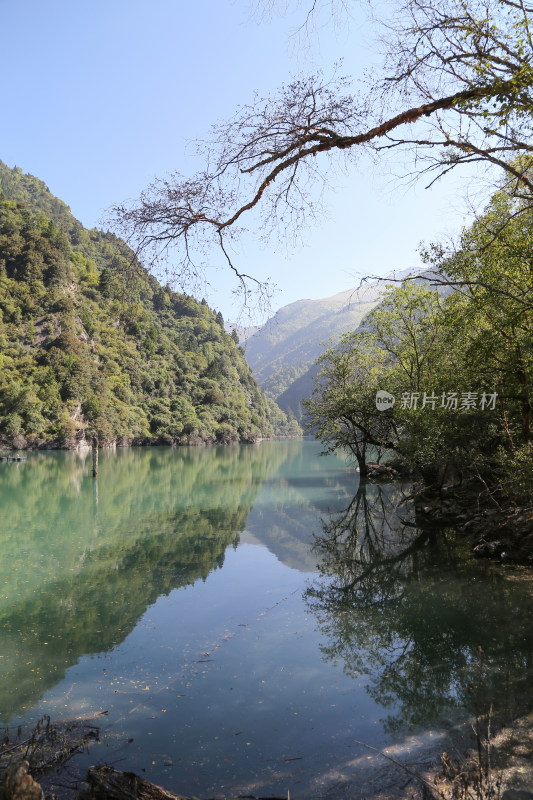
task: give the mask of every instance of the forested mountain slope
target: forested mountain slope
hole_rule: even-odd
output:
[[[384,287],[383,283],[371,282],[363,285],[357,289],[350,289],[330,297],[317,300],[301,300],[283,307],[256,333],[246,342],[245,349],[246,357],[262,390],[285,411],[289,410],[300,417],[299,403],[302,398],[308,397],[312,390],[317,369],[315,362],[324,349],[324,343],[332,344],[339,340],[342,334],[357,328],[366,314],[377,304]],[[396,278],[405,277],[410,271],[395,274]]]
[[[41,180],[0,163],[0,436],[5,446],[69,447],[95,430],[103,441],[184,443],[250,441],[276,434],[297,433],[297,429],[259,389],[241,350],[224,329],[223,318],[204,303],[164,287],[138,263],[123,241],[111,234],[83,228],[63,202],[52,195]]]
[[[317,300],[301,300],[283,307],[255,334],[246,343],[246,357],[260,385],[272,398],[276,398],[314,362],[323,349],[320,343],[337,338],[343,333],[357,327],[365,314],[375,306],[381,290],[373,283],[356,290],[349,290],[330,297]]]
[[[350,289],[330,297],[317,300],[301,300],[283,307],[256,333],[245,344],[246,357],[262,390],[277,403],[280,408],[299,419],[302,417],[300,402],[312,393],[316,377],[320,367],[316,362],[326,343],[330,346],[338,342],[343,334],[356,329],[365,317],[378,303],[387,283],[387,279],[363,284],[357,289]],[[410,268],[390,274],[391,280],[398,281],[414,273]],[[431,270],[419,270],[427,278],[431,274]]]

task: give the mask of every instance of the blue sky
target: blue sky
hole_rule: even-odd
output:
[[[305,17],[306,2],[284,14],[283,5],[268,18],[253,16],[254,0],[208,0],[195,4],[178,0],[94,0],[90,3],[59,0],[0,0],[3,72],[0,158],[11,167],[16,165],[46,181],[51,191],[70,205],[75,216],[87,227],[101,226],[106,207],[138,195],[154,177],[177,171],[188,176],[200,167],[191,142],[207,135],[210,125],[231,116],[238,106],[252,100],[254,91],[267,95],[292,75],[321,68],[328,74],[342,57],[342,74],[362,75],[363,68],[379,63],[376,47],[377,32],[367,20],[363,5],[354,7],[352,23],[339,26],[322,25],[325,19],[317,18],[316,33],[304,38],[293,33]],[[415,187],[402,188],[392,174],[395,165],[362,163],[338,180],[336,190],[326,196],[328,214],[321,224],[304,233],[303,242],[290,249],[260,245],[256,233],[248,235],[237,253],[238,265],[262,279],[270,276],[278,287],[272,309],[304,297],[321,298],[354,286],[361,274],[384,274],[418,264],[417,244],[459,232],[464,219],[464,175],[425,192],[422,181]],[[229,319],[235,319],[238,310],[231,289],[235,286],[218,253],[212,255],[208,275],[212,286],[206,298]]]

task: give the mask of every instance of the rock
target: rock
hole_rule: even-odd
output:
[[[522,790],[509,789],[504,792],[502,796],[502,800],[533,800],[533,792]]]
[[[29,764],[26,760],[9,765],[5,770],[2,782],[3,794],[4,800],[44,800],[44,793],[39,784],[28,774]]]
[[[391,480],[398,477],[398,472],[392,467],[385,464],[379,464],[372,462],[366,465],[366,477],[370,479],[382,481],[385,480]]]
[[[501,548],[501,542],[497,541],[487,541],[483,539],[473,548],[474,555],[483,557],[492,556],[497,554],[499,548]]]

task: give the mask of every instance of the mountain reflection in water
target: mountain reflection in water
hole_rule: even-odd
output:
[[[26,465],[0,465],[0,507],[2,511],[0,594],[0,721],[14,725],[47,712],[57,717],[107,710],[108,738],[100,757],[111,762],[120,750],[121,769],[145,769],[147,778],[184,794],[270,794],[289,790],[295,799],[328,786],[339,761],[361,752],[354,738],[381,747],[415,730],[465,717],[490,702],[500,708],[526,691],[532,676],[531,592],[527,583],[515,581],[470,558],[464,542],[451,531],[420,530],[406,497],[410,486],[358,484],[358,476],[342,458],[318,458],[319,445],[309,440],[217,448],[154,448],[101,452],[98,481],[92,479],[89,453],[29,453]]]

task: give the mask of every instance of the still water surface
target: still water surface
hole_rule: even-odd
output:
[[[352,775],[366,755],[354,738],[381,747],[466,718],[488,704],[509,705],[533,682],[532,596],[528,586],[473,561],[453,531],[423,531],[415,526],[405,484],[358,487],[358,476],[341,457],[318,457],[320,446],[307,440],[218,448],[143,448],[101,452],[98,481],[91,479],[91,454],[29,452],[27,464],[0,464],[1,555],[0,568],[0,722],[12,726],[47,713],[55,720],[107,710],[104,743],[94,747],[86,763],[102,760],[134,770],[176,792],[217,797],[291,792],[292,798],[309,797]]]

